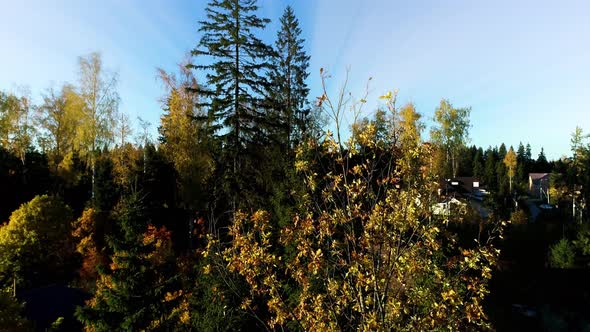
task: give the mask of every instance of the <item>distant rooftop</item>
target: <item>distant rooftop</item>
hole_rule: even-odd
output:
[[[544,178],[550,174],[548,173],[529,173],[529,177],[533,180],[536,180]]]

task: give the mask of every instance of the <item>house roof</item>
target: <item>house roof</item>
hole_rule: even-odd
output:
[[[533,180],[537,180],[542,179],[549,176],[549,173],[529,173],[529,177]]]

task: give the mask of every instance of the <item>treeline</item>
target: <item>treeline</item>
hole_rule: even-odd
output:
[[[475,177],[481,180],[483,185],[492,193],[498,202],[509,196],[516,197],[524,195],[539,196],[539,192],[530,193],[529,182],[529,173],[549,173],[549,182],[545,192],[540,196],[545,199],[549,199],[548,203],[570,207],[575,201],[580,208],[579,213],[585,208],[585,203],[590,198],[586,189],[590,185],[588,173],[590,169],[590,151],[587,140],[589,135],[584,135],[582,129],[578,127],[571,135],[571,154],[556,160],[548,160],[542,147],[537,157],[533,158],[530,144],[524,145],[521,142],[516,150],[511,146],[507,149],[503,143],[498,147],[489,147],[485,150],[474,146],[462,146],[458,166],[458,176]],[[514,169],[510,170],[507,163],[508,159],[512,159]],[[451,173],[447,171],[446,174],[449,179]],[[584,216],[576,216],[581,219]]]
[[[509,182],[506,167],[504,160],[510,149],[515,153],[517,162],[514,178],[514,182],[528,187],[528,179],[529,173],[550,173],[554,170],[560,169],[565,161],[560,160],[550,161],[546,157],[543,147],[536,157],[532,155],[530,144],[523,145],[521,142],[516,149],[511,146],[508,149],[504,143],[499,146],[489,147],[484,150],[482,147],[473,146],[464,146],[460,154],[459,165],[459,176],[477,177],[481,179],[493,190],[508,193]]]
[[[482,305],[499,252],[494,245],[505,227],[497,217],[465,221],[463,214],[444,218],[433,213],[440,178],[471,174],[483,177],[490,187],[503,192],[509,174],[506,147],[484,150],[467,147],[470,108],[457,108],[444,99],[436,110],[434,130],[428,143],[421,140],[425,125],[413,104],[397,105],[397,90],[380,97],[385,105],[370,118],[363,118],[363,101],[350,103],[344,89],[335,99],[325,92],[311,105],[307,84],[309,60],[296,16],[290,6],[285,9],[274,45],[267,45],[256,36],[270,21],[259,17],[255,0],[214,0],[206,7],[206,19],[199,23],[200,39],[190,58],[180,65],[178,72],[158,71],[165,90],[157,140],[150,138],[150,124],[141,119],[134,141],[129,117],[118,110],[117,75],[105,69],[98,52],[79,58],[78,82],[46,91],[41,105],[32,105],[27,94],[0,93],[0,179],[2,184],[0,218],[9,222],[0,228],[0,304],[1,328],[16,330],[30,327],[102,331],[125,330],[370,330],[483,329],[492,327]],[[75,317],[29,322],[20,318],[22,294],[56,283],[84,290],[87,296],[77,309]],[[562,167],[517,149],[516,183],[528,172]],[[354,117],[350,138],[342,139],[344,114],[351,110]],[[329,118],[338,130],[332,133],[323,129],[323,118]],[[468,236],[457,236],[453,222],[469,228]]]

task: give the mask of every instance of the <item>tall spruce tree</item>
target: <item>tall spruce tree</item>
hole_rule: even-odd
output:
[[[544,152],[544,148],[542,147],[535,164],[535,171],[538,172],[544,173],[545,172],[550,172],[550,165],[548,161]]]
[[[301,38],[301,28],[292,8],[287,6],[280,20],[281,28],[277,34],[275,48],[277,53],[273,60],[273,65],[270,73],[271,83],[271,95],[274,103],[277,116],[284,129],[280,137],[281,141],[285,143],[287,147],[291,146],[292,141],[300,139],[307,126],[309,110],[306,106],[309,89],[305,81],[309,75],[308,69],[310,57],[306,53],[303,45],[305,40]]]
[[[483,152],[483,151],[480,147],[476,153],[473,162],[473,176],[476,177],[480,177],[484,176]]]
[[[207,20],[199,22],[202,35],[197,47],[191,52],[195,56],[209,57],[208,62],[200,61],[201,64],[189,66],[206,72],[206,86],[196,88],[197,92],[203,97],[197,106],[208,108],[208,119],[216,135],[220,129],[226,128],[219,136],[230,153],[234,175],[240,168],[239,154],[249,139],[255,134],[259,124],[265,117],[264,93],[268,84],[265,74],[270,68],[269,60],[273,54],[273,49],[255,36],[254,31],[263,29],[270,20],[257,17],[254,13],[258,10],[255,0],[212,0],[206,8]]]
[[[226,196],[232,210],[240,206],[236,198],[245,186],[246,178],[243,168],[250,158],[247,151],[248,144],[265,136],[268,104],[264,95],[270,86],[266,75],[270,69],[270,60],[275,52],[254,34],[255,30],[262,30],[270,20],[256,17],[257,6],[255,0],[211,0],[206,9],[206,20],[200,22],[201,39],[192,54],[207,59],[197,59],[199,64],[188,66],[205,72],[207,83],[194,89],[202,97],[196,105],[207,110],[206,125],[206,131],[215,138],[220,140],[223,147],[221,155],[216,161],[224,174],[218,174],[215,178],[224,179],[220,186]]]
[[[488,147],[485,154],[484,175],[485,182],[489,188],[494,190],[497,189],[498,185],[496,177],[496,155],[494,151],[491,147]]]
[[[517,154],[517,164],[518,162],[516,178],[518,182],[521,182],[526,181],[526,164],[527,160],[525,147],[524,146],[522,142],[520,142],[518,147]]]
[[[506,176],[506,166],[503,161],[507,153],[506,145],[502,142],[498,150],[496,162],[496,170],[497,182],[498,186],[497,188],[500,195],[504,195],[509,192],[508,184],[509,186],[508,180]]]
[[[525,154],[527,161],[531,161],[532,160],[532,156],[531,147],[530,143],[527,143],[525,151]]]
[[[149,225],[144,213],[145,207],[139,198],[139,194],[133,194],[121,201],[114,211],[114,218],[117,222],[114,234],[108,238],[108,250],[112,252],[110,264],[99,267],[99,277],[93,297],[86,306],[77,310],[76,316],[85,325],[86,330],[101,331],[133,331],[137,330],[164,331],[174,330],[177,319],[173,309],[178,305],[179,297],[175,296],[177,289],[175,283],[176,279],[169,232],[164,228],[159,229]]]

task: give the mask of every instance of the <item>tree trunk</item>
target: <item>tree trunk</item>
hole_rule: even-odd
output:
[[[293,113],[291,101],[291,67],[290,60],[287,66],[287,120],[287,149],[290,149],[291,145],[290,138],[291,138],[292,124],[292,115]]]
[[[234,102],[235,130],[233,158],[233,181],[238,182],[237,175],[239,170],[238,163],[240,136],[240,124],[241,120],[239,106],[239,75],[240,65],[239,58],[240,54],[239,49],[240,49],[239,34],[240,30],[239,11],[239,4],[236,0],[236,10],[235,19],[236,29],[235,52],[235,70]],[[237,201],[237,192],[232,192],[232,209],[235,214],[237,207],[236,199]],[[236,189],[240,186],[236,186]]]

